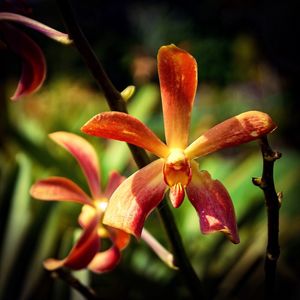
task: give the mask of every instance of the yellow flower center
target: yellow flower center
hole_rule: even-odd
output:
[[[163,171],[164,175],[164,179],[166,183],[167,184],[171,187],[175,185],[176,184],[180,184],[184,187],[186,187],[190,181],[192,175],[190,163],[189,159],[188,159],[182,149],[173,149],[170,153],[165,162]]]
[[[108,203],[108,199],[106,198],[101,198],[99,199],[95,199],[94,202],[94,206],[97,211],[97,212],[101,214],[101,219],[98,225],[98,232],[99,236],[103,237],[104,238],[109,236],[109,234],[107,230],[103,224],[102,221],[104,214],[105,211],[107,207]]]

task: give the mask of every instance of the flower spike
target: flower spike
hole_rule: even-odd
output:
[[[166,143],[161,142],[148,127],[136,119],[123,113],[112,112],[97,115],[89,121],[82,127],[82,131],[91,135],[123,141],[136,145],[155,154],[160,158],[135,173],[122,183],[112,195],[104,216],[103,223],[123,230],[139,238],[146,218],[151,211],[160,203],[166,189],[169,188],[169,194],[172,205],[176,208],[180,206],[186,194],[198,213],[201,230],[204,234],[220,231],[226,234],[233,243],[238,243],[239,239],[234,209],[230,196],[224,186],[217,180],[213,180],[207,171],[199,171],[197,163],[194,159],[224,148],[238,145],[255,140],[273,131],[277,127],[269,116],[263,112],[251,111],[240,114],[221,123],[210,129],[188,146],[188,134],[192,108],[197,87],[197,64],[194,58],[187,52],[173,45],[160,47],[158,54],[158,72],[161,91]]]

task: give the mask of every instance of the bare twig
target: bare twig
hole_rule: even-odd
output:
[[[263,168],[262,177],[257,178],[253,178],[253,183],[261,188],[264,192],[268,221],[268,237],[265,260],[265,290],[267,299],[273,299],[275,291],[275,284],[277,260],[278,260],[280,254],[279,237],[279,211],[281,204],[282,193],[276,193],[273,175],[274,162],[281,157],[281,153],[272,150],[266,135],[259,140],[263,159]]]
[[[66,27],[75,46],[79,52],[100,88],[101,88],[105,96],[111,110],[127,113],[126,105],[121,95],[114,86],[108,77],[103,67],[97,58],[80,28],[78,25],[71,6],[69,0],[58,0],[57,3],[60,8]],[[180,272],[190,292],[194,299],[202,299],[202,294],[201,283],[190,262],[183,247],[182,241],[173,216],[168,206],[160,204],[157,208],[165,228],[174,253],[175,259]],[[150,161],[149,157],[143,149],[129,144],[130,149],[134,159],[139,168],[146,166]]]

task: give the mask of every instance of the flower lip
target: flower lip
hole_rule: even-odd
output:
[[[175,185],[180,183],[183,187],[187,186],[191,179],[192,174],[189,160],[186,156],[183,150],[175,148],[171,150],[169,156],[166,158],[163,171],[164,173],[164,179],[166,183],[167,184],[171,187]]]

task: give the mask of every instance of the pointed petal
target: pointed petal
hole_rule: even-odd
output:
[[[260,137],[273,131],[276,127],[270,116],[265,113],[257,111],[249,111],[226,120],[210,129],[191,144],[185,150],[186,155],[191,158],[202,156],[221,149],[242,144],[260,138]]]
[[[67,201],[79,203],[83,204],[92,205],[92,201],[86,193],[77,185],[72,181],[66,178],[60,177],[51,177],[46,179],[37,181],[30,189],[30,193],[32,197],[40,200],[55,201]]]
[[[170,188],[170,192],[169,194],[170,200],[174,208],[178,208],[182,203],[184,199],[185,195],[185,191],[181,183],[177,183],[171,187]]]
[[[116,228],[108,226],[105,227],[109,230],[111,241],[112,239],[113,244],[121,250],[122,250],[127,247],[128,244],[130,240],[130,236],[128,233]]]
[[[37,44],[30,38],[25,34],[20,31],[9,24],[1,23],[0,26],[0,31],[1,31],[5,41],[10,49],[14,52],[21,57],[23,63],[22,68],[22,72],[21,77],[19,81],[18,86],[14,94],[11,98],[13,100],[17,100],[22,97],[30,94],[36,92],[40,88],[43,83],[45,79],[46,73],[46,64],[44,56],[41,50]]]
[[[218,231],[224,232],[233,243],[239,243],[239,239],[233,204],[227,191],[223,185],[217,180],[212,180],[208,172],[204,171],[199,172],[195,162],[193,165],[193,175],[192,180],[186,189],[188,197],[197,212],[199,217],[201,230],[203,234],[206,234]]]
[[[65,259],[59,260],[50,258],[44,261],[44,267],[49,270],[54,270],[63,266],[68,267],[72,269],[77,270],[84,268],[89,264],[94,257],[98,251],[100,246],[100,241],[99,237],[97,233],[97,226],[99,222],[99,216],[95,213],[94,216],[91,220],[87,227],[86,227],[78,241],[71,250],[69,254]]]
[[[197,64],[194,58],[187,52],[173,45],[161,47],[158,53],[158,67],[163,109],[165,133],[167,144],[170,148],[176,148],[185,149],[187,145],[191,113],[197,87]]]
[[[163,197],[166,186],[163,177],[162,169],[164,163],[162,159],[158,159],[138,171],[132,175],[121,184],[113,194],[109,201],[104,217],[103,222],[105,224],[114,227],[135,235],[136,237],[140,237],[143,226],[146,218],[155,207],[159,204]]]
[[[100,173],[97,155],[95,150],[91,144],[86,140],[78,135],[66,132],[56,132],[48,135],[50,138],[65,149],[72,154],[79,164],[82,170],[85,175],[94,199],[100,198],[102,195],[100,185]]]
[[[84,133],[95,136],[100,137],[123,141],[138,146],[147,150],[151,152],[160,157],[166,157],[169,151],[166,145],[145,125],[137,119],[127,114],[119,112],[105,112],[95,116],[84,125],[81,129]]]
[[[68,34],[63,33],[58,31],[39,22],[24,16],[17,14],[6,12],[1,12],[0,15],[0,20],[16,22],[33,29],[43,34],[52,39],[64,44],[69,44],[73,41],[69,39]]]
[[[97,253],[93,259],[88,266],[89,267],[87,268],[96,273],[101,273],[105,272],[110,271],[115,268],[118,263],[119,263],[121,256],[120,251],[117,247],[113,246],[112,247],[105,251]]]
[[[108,183],[106,189],[104,193],[104,196],[109,199],[118,186],[126,179],[125,177],[120,175],[118,172],[114,171],[110,174],[108,181]]]

